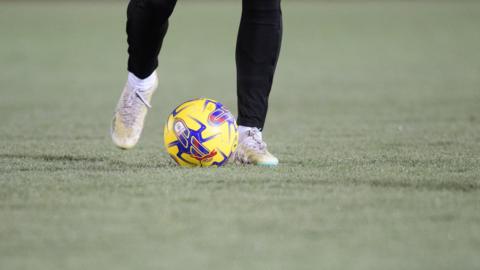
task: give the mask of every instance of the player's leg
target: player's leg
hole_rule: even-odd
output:
[[[238,150],[235,157],[237,161],[262,165],[277,165],[279,160],[269,153],[260,133],[264,126],[267,113],[269,96],[280,50],[282,37],[282,16],[280,0],[243,0],[242,17],[238,36],[236,52],[237,72],[237,89],[239,114],[238,119],[240,137]]]
[[[176,4],[176,0],[131,0],[128,7],[127,14],[127,19],[128,51],[129,55],[128,66],[128,79],[117,106],[115,114],[112,123],[111,133],[112,139],[117,146],[124,149],[129,149],[136,145],[140,137],[143,127],[144,120],[150,105],[151,98],[158,85],[158,80],[155,70],[158,65],[158,56],[166,33],[168,28],[168,20]]]

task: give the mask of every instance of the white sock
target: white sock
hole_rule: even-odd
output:
[[[144,79],[141,79],[135,76],[133,73],[129,72],[128,75],[128,83],[131,87],[140,89],[145,90],[152,88],[154,86],[156,79],[156,72],[154,71],[151,75]]]
[[[248,127],[239,125],[238,128],[239,138],[239,142],[241,142],[247,137],[248,131],[252,130],[255,127]],[[262,134],[260,131],[260,139],[262,139]]]

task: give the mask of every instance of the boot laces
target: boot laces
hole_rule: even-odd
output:
[[[238,147],[236,152],[234,156],[235,162],[242,164],[246,164],[250,163],[249,156],[249,151],[247,150],[252,150],[260,154],[265,154],[267,151],[267,145],[262,139],[261,133],[258,128],[254,128],[247,131],[246,136],[240,143],[244,147]]]
[[[124,98],[123,102],[123,106],[120,111],[120,115],[121,114],[126,126],[133,127],[138,115],[140,114],[144,106],[145,106],[149,109],[152,107],[148,101],[146,97],[148,90],[145,90],[137,88],[122,97]]]
[[[252,129],[247,131],[247,138],[245,138],[245,143],[249,148],[254,149],[258,151],[265,152],[267,148],[267,144],[263,141],[261,136],[261,132],[258,128],[254,128]]]

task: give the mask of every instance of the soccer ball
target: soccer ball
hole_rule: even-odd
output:
[[[175,162],[181,166],[190,167],[204,167],[215,166],[219,167],[227,163],[228,159],[237,148],[238,140],[238,128],[235,119],[229,110],[219,102],[211,99],[201,98],[185,102],[177,107],[169,116],[164,129],[164,140],[165,146],[169,154]]]

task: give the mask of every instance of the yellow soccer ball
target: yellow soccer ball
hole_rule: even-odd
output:
[[[215,166],[219,167],[227,163],[228,160],[237,147],[238,141],[238,127],[232,113],[224,106],[215,100],[203,98],[199,98],[185,102],[177,107],[169,116],[164,129],[164,140],[165,146],[169,154],[175,162],[181,166],[190,167],[204,167]]]

